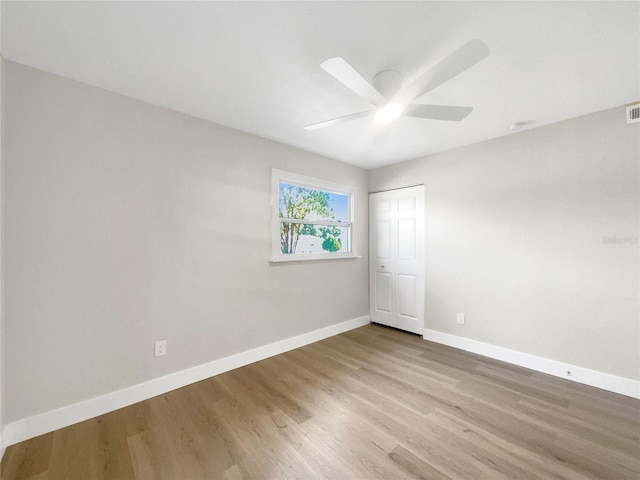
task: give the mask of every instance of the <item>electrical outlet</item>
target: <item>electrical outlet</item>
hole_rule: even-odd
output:
[[[166,340],[155,341],[155,357],[157,357],[166,355]]]
[[[465,323],[465,314],[463,313],[457,313],[457,324],[462,325],[466,324]]]

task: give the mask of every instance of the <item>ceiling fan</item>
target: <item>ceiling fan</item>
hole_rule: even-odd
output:
[[[452,121],[461,121],[470,114],[473,108],[447,105],[428,105],[412,103],[419,97],[466,70],[489,55],[490,51],[485,43],[477,39],[471,39],[407,86],[401,88],[402,80],[400,73],[388,70],[378,73],[373,79],[371,83],[366,80],[348,63],[341,57],[335,57],[322,62],[321,67],[348,88],[371,103],[376,108],[304,126],[308,130],[315,130],[365,117],[373,116],[376,122],[382,124],[390,123],[401,115],[430,119]]]

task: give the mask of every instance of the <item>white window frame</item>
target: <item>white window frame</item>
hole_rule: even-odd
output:
[[[277,169],[272,169],[271,201],[272,217],[272,245],[271,262],[292,262],[325,260],[351,258],[357,258],[356,247],[355,222],[355,205],[357,190],[355,186],[341,184]],[[280,228],[281,220],[279,214],[279,188],[281,182],[317,190],[349,196],[349,222],[339,222],[350,226],[350,252],[335,252],[300,254],[281,254],[281,232]],[[336,222],[310,221],[303,223],[324,224],[335,224]]]

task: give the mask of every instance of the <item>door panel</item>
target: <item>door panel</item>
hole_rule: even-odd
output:
[[[399,300],[398,313],[403,316],[414,318],[416,317],[416,305],[417,301],[416,296],[416,277],[412,275],[406,275],[402,274],[398,276],[398,296]]]
[[[392,293],[391,284],[391,274],[376,272],[375,276],[376,288],[375,287],[376,296],[375,300],[376,310],[387,313],[391,313],[392,309],[391,304],[391,291]]]
[[[415,218],[404,218],[398,220],[398,235],[397,239],[398,243],[398,260],[415,260],[416,253],[415,242]]]
[[[409,188],[370,194],[370,313],[372,321],[423,335],[424,326],[424,186]]]
[[[411,210],[415,209],[416,204],[415,203],[415,196],[411,195],[407,196],[398,196],[397,201],[398,207],[398,211],[402,211]]]
[[[377,238],[376,251],[376,259],[390,259],[392,255],[391,244],[392,246],[391,231],[391,220],[384,220],[378,222],[376,226],[376,234]]]
[[[391,207],[392,199],[380,199],[376,204],[376,209],[378,213],[387,213],[391,211]]]

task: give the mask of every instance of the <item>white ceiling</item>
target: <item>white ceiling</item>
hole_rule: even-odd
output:
[[[93,85],[366,168],[372,168],[508,134],[511,123],[521,121],[534,122],[530,128],[640,100],[640,2],[174,2],[2,2],[2,52],[5,58]],[[490,47],[491,56],[417,100],[422,103],[474,106],[472,114],[460,123],[402,117],[386,129],[374,128],[369,118],[314,131],[305,131],[302,126],[367,109],[371,106],[321,69],[319,63],[333,56],[344,56],[368,81],[380,70],[392,69],[402,72],[406,83],[472,38],[480,38]]]

